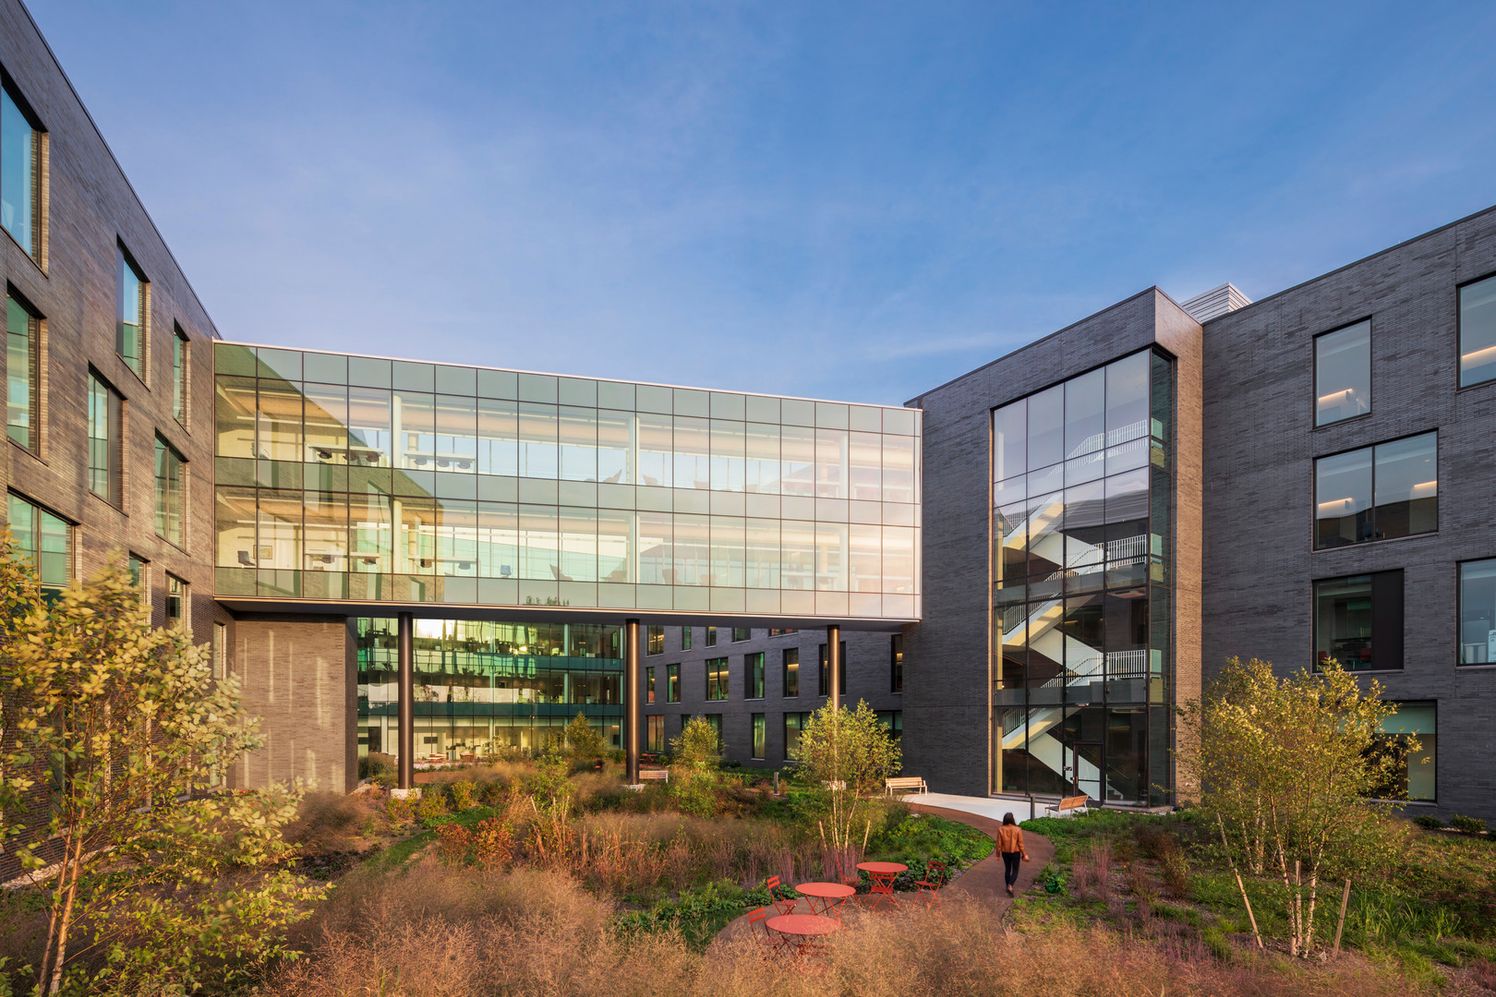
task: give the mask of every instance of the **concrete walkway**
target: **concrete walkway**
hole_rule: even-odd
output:
[[[932,814],[976,828],[995,840],[1002,815],[1012,810],[1017,820],[1025,819],[1006,800],[943,796],[939,794],[919,794],[903,798],[914,812]],[[991,905],[998,917],[1004,917],[1013,903],[1004,890],[1002,859],[995,852],[958,874],[942,889],[952,894],[962,894]],[[1053,858],[1054,848],[1047,838],[1026,830],[1023,839],[1031,860],[1022,863],[1014,894],[1021,895],[1033,887],[1037,875]],[[713,945],[762,928],[750,927],[746,914],[733,920],[713,940]],[[848,900],[843,917],[850,923],[863,916],[876,916],[876,910],[867,910],[868,895],[860,894]],[[964,809],[933,805],[923,801],[936,798],[957,803]],[[802,898],[796,906],[795,913],[809,913],[807,901]],[[913,893],[899,893],[900,902],[913,902],[917,895]],[[995,817],[973,811],[978,807],[997,810]]]
[[[933,793],[903,795],[904,802],[911,804],[929,806],[972,814],[1000,822],[1005,814],[1011,812],[1019,823],[1043,815],[1044,806],[1033,802],[1026,797],[975,797]]]

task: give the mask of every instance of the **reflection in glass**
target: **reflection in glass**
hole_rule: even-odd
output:
[[[1367,448],[1316,460],[1316,546],[1322,548],[1340,546],[1371,539],[1372,473],[1372,452]]]
[[[1315,337],[1316,425],[1324,425],[1371,412],[1370,319]]]
[[[1460,366],[1460,386],[1464,387],[1496,379],[1496,275],[1461,287],[1459,292]]]
[[[1459,620],[1460,664],[1496,664],[1496,558],[1462,563],[1459,567]]]

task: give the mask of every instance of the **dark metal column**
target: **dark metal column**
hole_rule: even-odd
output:
[[[626,773],[626,783],[631,786],[639,784],[641,707],[640,700],[640,622],[636,618],[625,621],[623,634],[624,650],[624,716],[623,731]]]
[[[398,614],[398,780],[398,788],[408,790],[414,787],[413,672],[413,615],[407,612]]]
[[[828,696],[828,703],[834,707],[840,706],[840,693],[842,684],[841,675],[843,667],[841,652],[840,625],[832,624],[827,626]]]

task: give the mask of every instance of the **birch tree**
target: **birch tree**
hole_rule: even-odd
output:
[[[807,717],[795,756],[808,778],[825,788],[827,816],[821,827],[822,837],[844,865],[853,861],[859,838],[865,849],[874,809],[871,799],[883,791],[885,779],[900,770],[901,747],[865,701],[860,701],[854,710],[826,704]]]

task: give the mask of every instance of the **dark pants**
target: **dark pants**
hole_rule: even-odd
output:
[[[1006,886],[1013,887],[1018,877],[1022,852],[1004,852],[1001,853],[1004,865],[1004,880]]]

